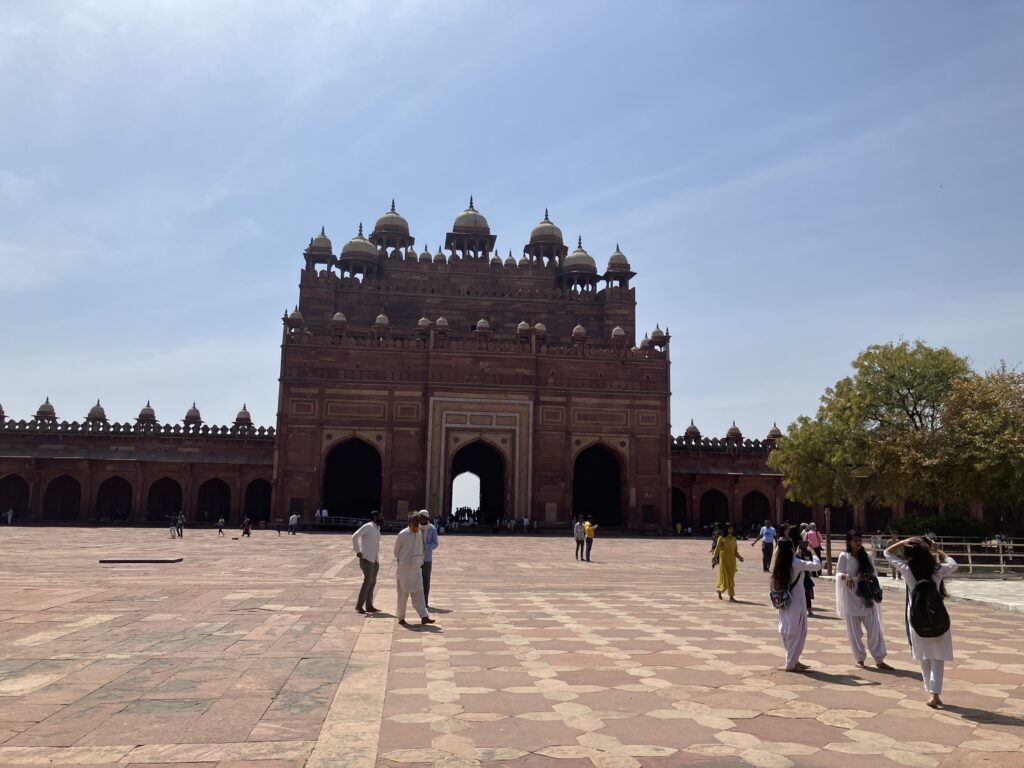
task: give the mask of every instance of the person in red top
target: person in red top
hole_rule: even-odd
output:
[[[820,560],[822,552],[822,538],[816,529],[816,524],[811,522],[808,529],[804,535],[804,539],[812,550]],[[815,575],[820,575],[820,570],[819,572]]]

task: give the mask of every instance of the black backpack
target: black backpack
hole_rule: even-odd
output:
[[[931,638],[941,636],[950,630],[950,619],[939,589],[933,580],[929,578],[917,582],[911,594],[910,601],[909,621],[912,628],[920,637]]]

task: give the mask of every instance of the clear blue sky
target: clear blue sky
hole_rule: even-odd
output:
[[[546,206],[569,239],[579,235],[601,265],[618,241],[638,272],[639,327],[669,326],[673,335],[673,428],[679,434],[692,416],[705,434],[722,435],[733,419],[752,438],[815,408],[822,389],[847,373],[849,361],[868,343],[919,337],[969,356],[979,369],[1024,362],[1024,4],[1008,2],[400,2],[105,2],[5,3],[0,16],[0,300],[4,311],[0,400],[9,417],[28,418],[48,395],[62,418],[81,418],[99,396],[112,420],[133,419],[148,398],[163,421],[180,420],[194,399],[208,422],[227,423],[245,400],[258,424],[275,419],[281,312],[295,303],[302,248],[323,224],[337,246],[396,199],[420,244],[436,247],[472,192],[503,247],[518,252]]]

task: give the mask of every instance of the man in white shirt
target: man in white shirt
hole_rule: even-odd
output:
[[[755,546],[759,540],[762,544],[763,568],[764,572],[769,572],[774,547],[774,543],[777,533],[770,520],[766,519],[763,526],[760,529],[758,537],[752,542],[751,546]]]
[[[409,525],[398,534],[394,548],[394,555],[397,563],[396,572],[397,602],[396,616],[400,625],[406,625],[405,619],[408,600],[411,596],[414,607],[421,619],[421,624],[432,624],[436,621],[428,616],[423,590],[423,578],[422,567],[424,556],[424,544],[419,525],[419,511],[409,514]]]
[[[373,597],[379,566],[380,530],[380,515],[379,511],[372,511],[371,516],[371,521],[360,527],[352,536],[352,545],[358,559],[363,576],[363,582],[359,592],[355,609],[358,613],[374,613],[379,610],[373,606]]]
[[[581,518],[576,518],[573,528],[573,532],[575,543],[575,555],[577,560],[582,560],[584,556],[584,544],[585,540],[583,524]]]
[[[291,535],[295,535],[298,523],[298,514],[294,513],[289,517],[288,533]]]

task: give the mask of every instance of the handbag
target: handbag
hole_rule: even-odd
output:
[[[801,574],[798,574],[796,579],[792,583],[788,589],[782,591],[778,590],[770,589],[769,596],[773,608],[780,610],[784,610],[790,606],[792,602],[792,598],[791,591],[801,579]]]
[[[857,582],[856,592],[859,597],[861,597],[868,606],[882,602],[883,594],[879,581],[875,575],[871,574],[865,580]]]

